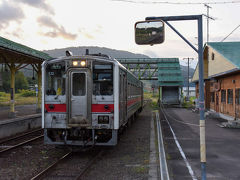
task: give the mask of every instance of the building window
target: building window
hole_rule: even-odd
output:
[[[213,92],[211,92],[211,102],[215,102],[215,93]]]
[[[240,89],[236,89],[235,92],[236,95],[235,96],[236,104],[240,104]]]
[[[221,102],[224,103],[226,102],[226,90],[221,90]]]
[[[227,92],[227,100],[228,98],[227,103],[229,104],[233,104],[233,90],[232,89],[228,89]]]
[[[211,59],[214,60],[215,58],[215,54],[213,52],[212,55]]]

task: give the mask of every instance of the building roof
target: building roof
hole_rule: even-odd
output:
[[[210,42],[205,44],[204,49],[203,57],[204,69],[204,79],[208,79],[217,77],[236,72],[240,70],[240,42]],[[198,70],[198,65],[197,65],[193,76],[192,78],[192,82],[198,82],[198,75],[199,77]]]
[[[179,62],[179,61],[176,57],[176,59],[165,61],[158,63],[158,80],[159,86],[183,86],[183,78]]]
[[[232,63],[239,68],[240,68],[240,42],[209,42],[208,45],[217,51],[224,57]]]
[[[2,57],[0,60],[2,62],[10,61],[11,58],[7,58],[8,54],[9,56],[13,56],[13,54],[17,54],[21,56],[29,57],[33,59],[37,59],[41,61],[47,60],[53,58],[47,54],[37,50],[31,48],[26,46],[12,41],[2,37],[0,37],[0,46],[1,54],[2,52],[5,56],[5,60],[4,61]],[[26,60],[23,62],[26,63]],[[10,54],[12,55],[9,55]]]

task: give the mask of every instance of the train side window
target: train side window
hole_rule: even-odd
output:
[[[46,95],[65,95],[65,67],[63,63],[58,63],[60,64],[51,64],[47,65],[46,70]]]
[[[93,67],[93,95],[113,95],[113,65],[109,63],[108,64],[102,63],[95,63]]]
[[[83,73],[74,73],[72,77],[72,92],[74,96],[84,96],[86,92],[85,74]]]

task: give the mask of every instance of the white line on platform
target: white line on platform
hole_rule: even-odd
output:
[[[178,141],[176,136],[171,126],[164,113],[163,113],[168,124],[173,135],[173,137],[177,146],[184,161],[193,180],[197,180],[196,176],[195,176],[190,164],[187,159],[183,150],[180,145],[179,141]]]

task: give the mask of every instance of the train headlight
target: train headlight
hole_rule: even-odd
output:
[[[78,65],[78,61],[74,61],[72,62],[73,66],[77,66]]]
[[[81,61],[80,63],[81,67],[85,67],[86,65],[86,61]]]

